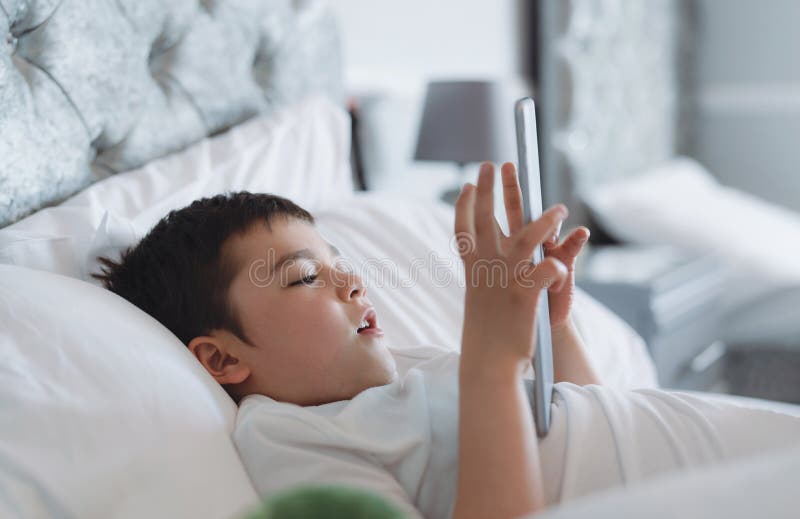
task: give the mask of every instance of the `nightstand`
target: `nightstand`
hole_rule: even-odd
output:
[[[723,373],[726,346],[720,339],[721,310],[720,297],[726,274],[720,264],[711,256],[699,256],[666,247],[605,246],[590,249],[578,269],[577,285],[615,312],[643,337],[655,362],[660,384],[665,387],[701,390],[724,390]]]

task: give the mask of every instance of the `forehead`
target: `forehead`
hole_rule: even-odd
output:
[[[256,260],[277,257],[299,249],[308,248],[322,251],[329,246],[312,224],[298,219],[279,217],[270,222],[269,227],[263,222],[256,223],[243,233],[231,237],[225,244],[225,255],[238,271],[243,265]]]

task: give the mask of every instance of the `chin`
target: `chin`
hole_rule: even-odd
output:
[[[397,380],[399,376],[397,372],[393,357],[390,361],[392,362],[383,364],[380,368],[380,370],[376,370],[376,375],[371,383],[363,389],[368,389],[371,387],[377,387],[387,385]]]
[[[396,368],[396,362],[394,358],[391,354],[388,349],[385,349],[386,360],[383,365],[384,373],[386,381],[385,384],[388,384],[396,380],[399,376]]]
[[[398,376],[396,369],[392,368],[391,371],[387,371],[380,385],[386,385],[391,383],[397,380]]]

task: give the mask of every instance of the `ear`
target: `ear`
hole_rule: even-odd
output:
[[[188,345],[189,349],[205,368],[215,379],[219,384],[238,384],[246,380],[250,374],[250,369],[245,362],[234,354],[234,347],[219,337],[211,336],[198,336],[191,340]]]

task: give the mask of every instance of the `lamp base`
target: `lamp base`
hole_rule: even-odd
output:
[[[440,199],[445,202],[451,205],[455,205],[455,203],[461,191],[464,182],[466,178],[465,167],[465,163],[458,163],[458,180],[457,184],[453,187],[444,192],[440,195]]]
[[[456,187],[449,189],[441,194],[440,197],[441,200],[451,205],[455,205],[455,203],[461,191],[461,187]]]

